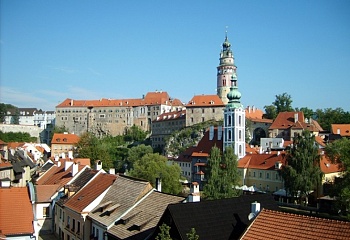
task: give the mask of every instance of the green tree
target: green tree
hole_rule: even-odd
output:
[[[186,233],[187,239],[190,240],[199,240],[199,235],[196,234],[196,232],[195,228],[191,228],[190,232],[188,233]]]
[[[171,236],[170,235],[170,230],[172,228],[164,223],[159,227],[160,231],[159,233],[156,237],[156,240],[172,240]]]
[[[10,104],[0,103],[0,123],[4,123],[5,121],[5,117],[8,115],[7,112],[12,109],[19,109],[15,106]]]
[[[301,107],[300,109],[298,108],[295,109],[295,111],[299,111],[303,112],[305,118],[309,119],[309,120],[313,117],[314,113],[315,112],[311,109],[306,107]]]
[[[31,137],[29,133],[19,132],[9,132],[5,133],[1,131],[0,132],[0,139],[5,142],[37,142],[37,138],[35,137]]]
[[[287,155],[287,161],[286,166],[282,166],[281,173],[285,183],[286,192],[294,196],[306,197],[306,202],[308,202],[308,196],[311,191],[316,190],[322,180],[323,174],[320,168],[320,157],[317,146],[315,144],[315,136],[307,131],[303,131],[301,135],[295,136],[293,142],[293,146],[288,150]]]
[[[155,180],[160,177],[162,181],[162,191],[168,193],[174,194],[178,194],[181,190],[181,186],[180,179],[181,168],[176,164],[172,165],[167,165],[167,158],[156,153],[148,153],[134,163],[133,167],[130,171],[130,175],[135,177],[140,178],[147,180],[152,183],[153,186],[155,186]]]
[[[14,111],[14,115],[13,115],[11,120],[11,124],[14,124],[18,125],[19,123],[19,117],[20,113],[18,108],[15,108]]]
[[[234,188],[238,183],[237,157],[234,152],[232,147],[226,147],[224,154],[221,157],[220,149],[215,146],[211,149],[209,160],[208,158],[208,166],[206,176],[208,181],[204,187],[204,193],[207,199],[218,199],[234,197],[239,195],[240,191]]]
[[[127,132],[124,138],[125,141],[131,142],[133,141],[138,142],[143,141],[145,140],[147,136],[147,132],[144,131],[139,127],[135,125],[134,124],[131,128],[127,129]]]
[[[127,159],[127,163],[129,167],[129,169],[132,168],[134,163],[139,160],[145,155],[149,153],[153,153],[153,150],[151,146],[147,146],[143,144],[140,145],[136,146],[135,146],[129,149]]]
[[[292,104],[292,99],[290,95],[286,93],[282,93],[284,94],[276,95],[276,96],[275,102],[274,100],[273,104],[276,107],[277,113],[284,112],[289,112],[294,111],[291,104]]]
[[[326,155],[331,159],[333,163],[337,163],[342,168],[338,170],[343,172],[341,181],[335,183],[335,188],[334,195],[338,197],[338,202],[341,209],[350,209],[350,139],[342,138],[342,139],[335,141],[331,143],[326,146],[325,151]],[[350,221],[350,215],[348,211],[347,216]]]
[[[265,113],[264,117],[268,119],[275,119],[277,116],[277,110],[275,106],[273,105],[268,105],[264,106]]]
[[[345,111],[341,108],[332,109],[330,108],[323,109],[325,110],[317,109],[315,112],[315,118],[324,130],[330,131],[331,129],[331,124],[349,124],[350,122],[350,113]]]
[[[59,126],[55,125],[53,129],[54,130],[50,132],[50,138],[51,140],[55,132],[56,133],[60,133],[69,132],[67,128],[64,126]]]
[[[112,144],[107,141],[104,141],[100,140],[95,136],[91,133],[87,132],[83,134],[82,134],[79,141],[76,145],[78,157],[85,158],[90,158],[91,162],[92,163],[93,163],[97,160],[101,160],[103,164],[103,168],[106,169],[113,167],[113,153],[114,153]]]

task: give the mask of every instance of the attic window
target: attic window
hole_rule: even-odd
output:
[[[56,141],[59,142],[60,142],[60,138],[57,138]]]
[[[62,140],[65,142],[67,142],[67,139],[65,138]]]
[[[349,130],[344,131],[347,133],[349,133]]]

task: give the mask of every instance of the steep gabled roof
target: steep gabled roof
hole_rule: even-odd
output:
[[[190,232],[191,228],[195,228],[196,232],[199,236],[201,240],[210,239],[220,240],[237,239],[245,230],[250,223],[248,216],[251,211],[251,203],[256,201],[261,204],[261,208],[265,208],[273,210],[278,210],[278,206],[271,195],[260,194],[258,195],[243,195],[239,197],[225,199],[188,203],[172,204],[168,205],[167,209],[163,215],[157,226],[157,230],[162,223],[170,224],[169,220],[172,219],[171,230],[174,234],[174,238],[181,239],[187,239],[186,233]],[[155,234],[156,237],[157,232]]]
[[[54,133],[53,137],[52,138],[51,144],[74,144],[78,143],[80,138],[77,135],[73,134],[58,133]]]
[[[299,122],[304,122],[304,116],[303,112],[280,112],[276,118],[273,122],[269,129],[287,129],[293,127],[297,127],[296,123]],[[303,127],[299,125],[298,125],[301,129]],[[294,117],[297,116],[297,119]]]
[[[219,148],[222,153],[223,147],[223,133],[221,134],[221,138],[222,139],[218,140],[218,134],[219,128],[215,127],[214,130],[214,132],[212,140],[210,140],[210,130],[207,130],[201,140],[200,140],[192,153],[192,156],[196,156],[207,157],[210,155],[211,148],[215,146]],[[224,129],[222,128],[221,128],[222,130]]]
[[[107,227],[117,220],[119,218],[138,201],[148,193],[152,190],[151,184],[147,181],[130,177],[119,175],[99,205],[91,212],[90,211],[89,217],[94,220]]]
[[[331,124],[331,129],[333,134],[339,134],[343,137],[350,137],[350,124]]]
[[[273,154],[248,154],[242,158],[238,161],[238,167],[241,168],[247,168],[265,170],[271,170],[275,169],[275,163],[278,162],[282,163],[282,165],[286,165],[286,158],[285,153],[275,153]]]
[[[350,222],[339,221],[321,218],[281,212],[263,209],[252,223],[244,234],[241,239],[247,240],[254,239],[293,239],[297,240],[302,239],[312,239],[316,240],[323,239],[349,239],[350,233]]]
[[[218,95],[196,95],[186,104],[186,108],[197,107],[222,107],[226,106],[224,104]]]
[[[79,213],[81,212],[108,188],[111,186],[117,177],[116,175],[106,174],[107,173],[102,173],[98,175],[90,182],[78,192],[69,199],[64,205],[64,206],[73,210]]]
[[[51,202],[51,198],[59,189],[59,185],[34,185],[36,196],[36,202],[43,203],[47,202]]]
[[[181,203],[184,199],[183,197],[167,194],[155,191],[153,191],[145,197],[138,205],[134,206],[130,212],[129,212],[118,221],[116,225],[112,226],[108,231],[108,234],[113,236],[119,239],[128,239],[139,240],[144,239],[154,231],[157,224],[165,210],[168,204]]]
[[[0,233],[7,236],[12,235],[31,235],[34,233],[33,222],[34,218],[32,205],[27,187],[13,187],[9,188],[0,188]]]
[[[341,164],[332,163],[332,162],[325,154],[321,154],[320,165],[321,170],[324,174],[335,173],[342,172],[344,170]]]

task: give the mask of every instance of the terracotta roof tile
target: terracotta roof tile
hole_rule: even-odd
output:
[[[9,150],[11,147],[11,149],[15,149],[19,147],[24,147],[22,146],[26,143],[22,142],[9,142],[8,145]]]
[[[0,188],[0,230],[3,235],[8,235],[23,234],[30,235],[34,233],[33,222],[34,218],[32,206],[29,195],[28,188],[26,187],[17,187],[13,188]]]
[[[272,124],[269,129],[286,129],[291,127],[296,124],[294,123],[300,122],[304,122],[304,116],[303,112],[280,112]],[[295,114],[297,114],[298,118],[299,119],[295,119]]]
[[[333,173],[342,172],[342,167],[341,165],[332,163],[330,159],[324,154],[322,154],[321,157],[320,162],[320,166],[321,170],[324,174]]]
[[[91,203],[106,190],[111,186],[117,177],[116,175],[106,174],[107,173],[102,173],[98,175],[95,178],[85,186],[78,192],[74,195],[65,203],[65,207],[69,208],[77,212],[81,212]]]
[[[245,240],[254,239],[293,239],[297,240],[302,239],[313,239],[317,240],[322,239],[349,239],[350,233],[350,222],[346,222],[300,215],[280,212],[271,210],[263,209],[243,235],[241,239],[247,239]]]
[[[0,169],[12,168],[13,167],[11,163],[7,161],[1,161],[0,164]]]
[[[263,170],[272,169],[270,170],[275,169],[275,163],[277,162],[281,162],[283,166],[284,165],[286,164],[286,158],[285,153],[275,153],[271,154],[248,154],[242,158],[238,161],[238,167],[241,168],[246,168],[248,167],[254,169],[259,169]]]
[[[186,106],[187,108],[192,107],[200,107],[209,106],[218,107],[222,106],[223,107],[225,106],[221,99],[220,99],[218,95],[196,95],[190,100]]]
[[[56,193],[59,188],[59,185],[35,185],[36,195],[36,202],[42,203],[43,202],[51,202],[51,197]]]
[[[245,110],[245,114],[246,118],[251,119],[263,119],[263,114],[265,113],[261,110],[254,107],[247,106]],[[269,120],[271,121],[270,118]]]
[[[350,137],[350,124],[331,124],[332,133],[335,134],[339,134],[344,137],[347,136],[345,137]]]
[[[54,134],[52,138],[51,144],[74,144],[78,143],[80,138],[77,135],[73,134],[55,133]]]

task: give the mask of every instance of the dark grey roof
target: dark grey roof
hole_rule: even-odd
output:
[[[260,203],[261,209],[265,208],[272,210],[279,210],[278,205],[271,195],[263,194],[257,195],[244,195],[235,198],[207,201],[203,201],[194,203],[176,204],[169,205],[158,224],[157,230],[164,222],[171,227],[170,233],[174,239],[187,239],[186,234],[190,232],[191,228],[195,228],[196,232],[201,240],[210,239],[222,240],[237,239],[241,236],[250,223],[248,216],[251,211],[251,203],[256,201]],[[157,237],[157,232],[153,235]]]
[[[93,178],[98,171],[89,168],[85,168],[83,172],[81,172],[77,178],[71,183],[72,187],[73,185],[75,189],[77,191],[80,189]]]
[[[50,162],[46,162],[41,168],[41,171],[45,172],[46,171],[50,169],[54,164]]]

